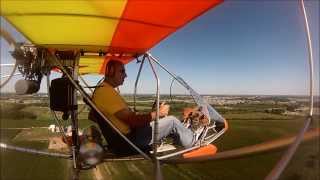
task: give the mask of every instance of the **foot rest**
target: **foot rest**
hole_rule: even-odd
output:
[[[217,152],[217,147],[211,144],[209,144],[209,145],[201,147],[197,149],[183,154],[183,158],[187,159],[188,158],[192,158],[204,156],[214,156]]]

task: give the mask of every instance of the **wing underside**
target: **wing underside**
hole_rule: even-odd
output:
[[[222,0],[193,0],[183,1],[155,0],[151,1],[131,0],[104,1],[98,0],[92,0],[70,1],[66,0],[54,1],[44,0],[46,1],[31,0],[27,1],[13,0],[3,0],[1,3],[1,15],[28,39],[35,45],[59,50],[64,49],[81,50],[89,52],[102,52],[109,53],[112,57],[115,53],[118,59],[128,62],[138,55],[144,53],[165,38],[198,16],[222,2]],[[94,67],[87,72],[95,71],[99,72],[102,67]],[[93,65],[85,60],[83,66]],[[103,64],[99,60],[95,63]]]

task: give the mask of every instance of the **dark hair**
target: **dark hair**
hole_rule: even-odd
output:
[[[124,64],[120,61],[112,59],[110,59],[106,65],[105,72],[105,76],[112,76],[114,75],[114,71],[111,75],[110,72],[111,68],[116,66],[117,65],[122,65]]]

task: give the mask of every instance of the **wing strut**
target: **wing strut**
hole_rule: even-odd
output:
[[[16,151],[28,153],[39,155],[43,155],[47,156],[63,158],[68,159],[72,158],[71,157],[71,155],[59,153],[56,153],[41,151],[33,149],[19,147],[11,145],[6,144],[4,143],[0,143],[0,148],[3,149],[15,150]]]

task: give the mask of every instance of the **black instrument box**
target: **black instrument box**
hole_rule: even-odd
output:
[[[59,78],[51,81],[50,94],[50,108],[55,111],[59,111],[66,112],[73,109],[72,107],[72,103],[73,87],[69,80],[66,78]]]

